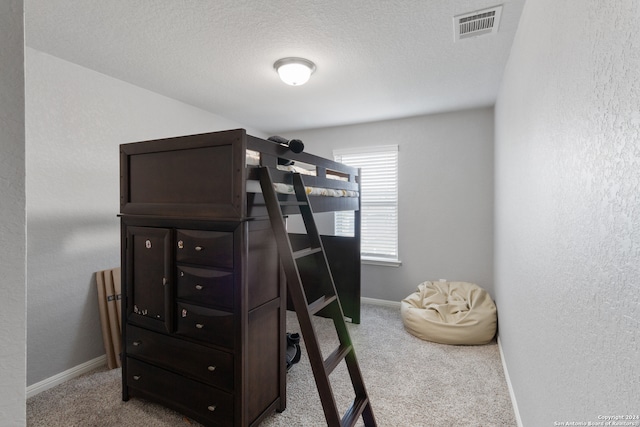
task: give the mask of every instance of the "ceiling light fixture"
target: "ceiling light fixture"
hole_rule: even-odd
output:
[[[308,81],[311,75],[316,69],[315,63],[303,58],[290,57],[277,60],[274,64],[274,68],[278,73],[282,81],[288,85],[297,86],[302,85]]]

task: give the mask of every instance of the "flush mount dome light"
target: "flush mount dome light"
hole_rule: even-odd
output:
[[[315,71],[316,67],[314,63],[306,59],[290,57],[286,58],[280,59],[274,63],[274,68],[278,73],[282,81],[288,85],[297,86],[301,85],[307,82],[314,71]]]

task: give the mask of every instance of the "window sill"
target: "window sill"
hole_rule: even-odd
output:
[[[364,265],[376,265],[380,266],[399,267],[403,263],[399,260],[379,258],[366,257],[362,257],[360,262]]]

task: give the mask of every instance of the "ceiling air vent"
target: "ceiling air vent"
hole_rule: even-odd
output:
[[[496,33],[498,29],[502,10],[502,6],[497,6],[491,8],[464,14],[454,16],[454,42],[462,39],[474,37],[482,35]]]

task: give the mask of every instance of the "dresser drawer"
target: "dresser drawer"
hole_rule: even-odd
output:
[[[178,303],[178,316],[176,333],[229,348],[233,348],[234,326],[234,318],[233,313],[182,303]]]
[[[202,304],[218,306],[222,308],[232,309],[233,305],[233,272],[210,268],[201,268],[177,265],[177,298],[190,300],[198,302]]]
[[[232,395],[199,382],[194,381],[152,365],[127,357],[127,384],[135,396],[135,389],[152,396],[172,407],[189,415],[194,413],[200,418],[219,425],[229,426],[233,424],[233,399]]]
[[[205,231],[195,230],[177,230],[176,237],[176,258],[179,263],[187,263],[229,268],[233,268],[233,232],[227,232]]]
[[[215,386],[231,391],[233,387],[233,358],[232,354],[198,345],[184,340],[153,332],[133,326],[127,326],[126,350],[127,354],[187,375]]]

